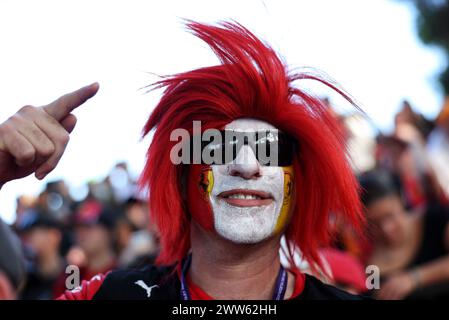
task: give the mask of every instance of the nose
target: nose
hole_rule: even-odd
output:
[[[243,145],[239,151],[235,159],[232,163],[228,164],[228,171],[229,175],[234,176],[238,176],[244,179],[258,179],[261,175],[261,167],[252,149],[247,145]]]

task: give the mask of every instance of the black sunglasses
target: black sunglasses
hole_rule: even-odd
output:
[[[259,163],[264,166],[288,166],[292,165],[294,155],[296,146],[295,140],[286,134],[275,130],[267,130],[248,132],[229,130],[221,130],[209,136],[203,133],[201,137],[196,137],[198,140],[194,141],[195,137],[192,138],[191,143],[201,144],[201,163],[209,165],[221,165],[229,163],[235,160],[240,148],[245,145],[249,146],[253,151]],[[194,150],[193,145],[191,145],[192,149]],[[191,160],[194,159],[192,154]]]

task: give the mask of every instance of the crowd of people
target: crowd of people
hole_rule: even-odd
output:
[[[333,246],[320,250],[327,270],[315,271],[298,257],[298,263],[304,272],[314,273],[323,280],[353,293],[372,295],[379,299],[429,298],[443,298],[449,296],[449,105],[447,102],[435,120],[429,120],[414,110],[408,102],[404,101],[402,109],[396,114],[394,132],[389,135],[378,134],[368,149],[369,143],[363,142],[364,150],[354,147],[354,170],[359,179],[366,220],[364,236],[347,227],[343,221],[335,221],[335,234]],[[77,266],[81,280],[119,268],[132,268],[153,263],[158,251],[158,233],[149,218],[147,197],[137,186],[125,163],[118,163],[102,181],[88,183],[86,193],[81,197],[74,198],[67,184],[62,180],[48,182],[39,196],[23,195],[17,198],[16,219],[12,227],[20,239],[22,251],[26,260],[25,268],[26,280],[20,281],[16,265],[8,268],[12,271],[15,285],[19,287],[18,299],[55,299],[67,289],[67,266]],[[352,116],[337,116],[351,146],[355,146],[350,142],[358,139],[359,132],[350,127]],[[380,286],[376,288],[367,288],[366,266],[377,266],[380,273]],[[367,161],[356,163],[361,159],[372,159]]]
[[[66,282],[69,272],[68,266],[77,266],[79,270],[79,281],[90,278],[100,273],[104,274],[113,269],[134,267],[146,263],[152,263],[158,247],[156,234],[149,223],[146,199],[138,190],[135,182],[132,178],[125,163],[118,163],[103,181],[88,183],[88,191],[83,199],[74,200],[66,183],[62,180],[48,182],[45,188],[38,196],[22,195],[17,200],[17,215],[13,227],[21,239],[25,254],[27,279],[18,296],[22,299],[55,299],[67,289]]]
[[[360,166],[354,166],[361,188],[361,198],[366,219],[366,237],[355,237],[351,231],[338,224],[339,235],[336,242],[337,246],[357,259],[362,266],[376,266],[380,273],[380,287],[368,293],[379,299],[432,298],[447,298],[449,294],[449,187],[449,100],[443,107],[436,119],[430,120],[414,110],[408,101],[404,101],[394,120],[394,131],[388,135],[378,133],[372,144],[361,138],[363,145],[354,151],[354,158],[371,159],[373,161],[362,161]],[[357,140],[357,132],[348,130],[348,140]],[[347,119],[342,119],[342,124],[348,123]],[[350,274],[348,269],[346,277]]]

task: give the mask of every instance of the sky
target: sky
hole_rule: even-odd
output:
[[[446,61],[438,49],[422,45],[415,32],[415,9],[402,1],[384,0],[358,0],[226,1],[124,1],[2,0],[0,6],[0,121],[4,121],[24,105],[45,105],[63,94],[95,81],[101,83],[98,95],[75,111],[78,122],[65,153],[57,168],[41,182],[32,176],[5,184],[0,192],[0,216],[10,223],[14,220],[15,198],[21,194],[37,194],[48,181],[64,177],[72,187],[80,187],[87,181],[100,179],[107,174],[117,161],[127,161],[135,175],[139,173],[144,163],[146,149],[150,141],[140,138],[141,129],[160,96],[158,92],[147,94],[141,88],[156,80],[155,74],[170,74],[216,64],[218,61],[204,43],[187,33],[183,25],[183,18],[212,23],[221,20],[233,19],[244,25],[278,51],[291,67],[313,67],[325,71],[355,98],[377,126],[385,132],[391,130],[393,118],[403,98],[408,99],[416,109],[432,119],[440,109],[443,98],[435,77]],[[328,94],[321,86],[305,84],[305,88],[313,90],[318,94]]]

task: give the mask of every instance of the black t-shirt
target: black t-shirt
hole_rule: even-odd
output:
[[[102,281],[101,285],[92,298],[94,300],[161,300],[180,300],[180,282],[178,276],[173,267],[164,268],[151,266],[136,270],[116,271],[108,274]],[[344,291],[326,284],[312,276],[306,274],[304,288],[301,294],[293,299],[298,300],[360,300],[365,298],[359,296],[350,294]]]
[[[429,207],[426,212],[423,218],[423,238],[419,249],[412,262],[408,265],[407,269],[427,263],[448,254],[448,249],[445,244],[445,234],[449,221],[449,209],[441,207]]]

